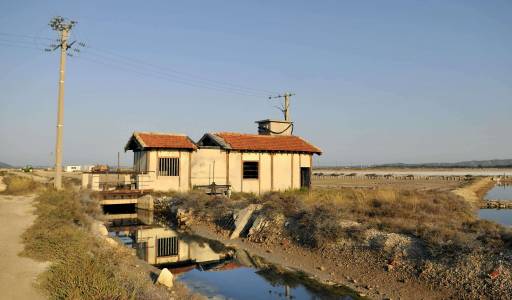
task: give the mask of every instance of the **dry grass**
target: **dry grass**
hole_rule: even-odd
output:
[[[31,179],[31,178],[12,175],[8,175],[3,178],[4,185],[6,185],[6,189],[1,194],[15,195],[19,195],[35,193],[44,189],[44,185]]]
[[[68,191],[60,192],[49,190],[42,193],[37,199],[36,221],[23,236],[25,246],[24,255],[40,260],[53,262],[48,270],[41,275],[40,282],[41,287],[47,291],[50,299],[165,299],[169,297],[164,290],[152,284],[148,273],[134,267],[134,259],[132,255],[121,248],[112,248],[103,241],[89,234],[90,218],[83,212],[95,210],[93,202],[81,202],[78,194]]]
[[[250,203],[263,203],[263,212],[272,219],[279,214],[285,216],[290,223],[285,230],[293,240],[306,247],[317,248],[344,238],[362,240],[366,229],[377,229],[384,232],[405,234],[422,240],[432,253],[456,253],[460,251],[470,251],[483,248],[493,250],[512,248],[512,234],[511,230],[491,222],[478,219],[473,207],[466,200],[448,191],[430,190],[415,191],[392,188],[342,188],[338,189],[319,189],[312,191],[293,191],[268,193],[260,197],[249,194],[238,194],[231,199],[216,197],[212,198],[201,194],[178,194],[173,197],[173,204],[193,211],[198,217],[206,217],[221,222],[231,210],[244,207]],[[357,228],[344,226],[341,221],[353,221],[361,224]]]
[[[354,189],[346,188],[338,190],[319,190],[311,193],[301,192],[286,194],[272,193],[262,197],[262,202],[273,210],[279,210],[295,219],[299,226],[290,234],[298,236],[304,243],[316,247],[328,241],[347,236],[358,238],[358,233],[365,229],[373,228],[386,232],[391,232],[405,234],[421,239],[434,250],[451,251],[470,251],[476,248],[487,247],[494,249],[512,247],[512,231],[489,221],[479,220],[470,204],[462,198],[457,196],[452,193],[432,190],[422,191],[417,191],[390,189]],[[355,221],[363,225],[358,231],[344,229],[340,224],[340,220]]]

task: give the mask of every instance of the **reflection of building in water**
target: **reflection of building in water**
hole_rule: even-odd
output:
[[[217,252],[212,249],[208,243],[190,238],[180,238],[179,234],[174,230],[153,224],[153,211],[143,210],[136,210],[136,218],[124,219],[117,218],[115,214],[108,215],[110,223],[109,230],[111,235],[115,236],[121,240],[125,245],[134,248],[138,257],[153,265],[157,265],[177,263],[201,263],[217,261],[224,259],[227,254]]]
[[[226,255],[217,253],[206,243],[202,243],[197,241],[187,241],[180,239],[176,231],[161,227],[155,227],[151,228],[140,228],[137,230],[135,242],[137,246],[137,254],[140,258],[146,260],[149,264],[157,265],[181,262],[187,262],[201,263],[222,260]]]

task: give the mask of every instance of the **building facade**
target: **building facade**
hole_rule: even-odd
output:
[[[134,132],[124,149],[134,151],[134,170],[137,174],[136,183],[138,189],[152,189],[158,191],[189,191],[195,187],[213,184],[230,186],[231,190],[237,192],[248,192],[258,194],[271,191],[282,191],[292,189],[309,188],[313,163],[313,154],[321,155],[321,150],[300,137],[289,134],[270,134],[206,133],[196,144],[186,135],[167,133]]]

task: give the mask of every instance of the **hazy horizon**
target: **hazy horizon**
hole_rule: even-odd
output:
[[[0,135],[3,141],[0,150],[0,161],[12,165],[53,165],[59,54],[41,51],[57,36],[47,25],[52,16],[60,15],[79,21],[71,38],[88,44],[78,56],[68,58],[65,98],[63,165],[108,163],[115,164],[118,150],[122,152],[122,165],[129,165],[133,154],[122,149],[133,131],[177,132],[187,134],[196,142],[205,132],[226,131],[256,133],[255,120],[282,117],[268,96],[287,91],[297,93],[292,99],[291,116],[296,125],[295,133],[321,148],[325,154],[314,159],[318,165],[356,165],[360,164],[453,162],[512,158],[512,140],[508,138],[512,122],[512,41],[510,37],[512,1],[440,1],[424,2],[398,1],[338,2],[280,1],[243,2],[237,1],[171,3],[167,1],[156,1],[148,5],[114,1],[89,1],[85,2],[45,1],[0,2],[0,90]]]

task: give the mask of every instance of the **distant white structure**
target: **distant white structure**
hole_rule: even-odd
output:
[[[82,170],[82,167],[80,166],[66,166],[64,170],[66,172],[78,172]]]
[[[91,172],[94,166],[95,165],[85,165],[83,166],[82,166],[81,170],[84,172]]]

